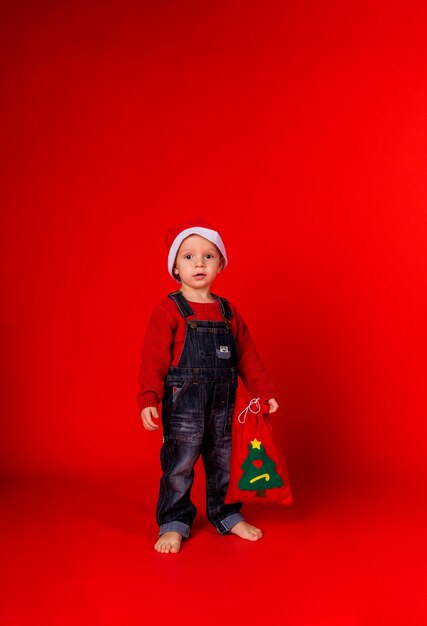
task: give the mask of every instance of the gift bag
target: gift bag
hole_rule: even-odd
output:
[[[232,419],[232,446],[230,476],[229,484],[225,499],[226,504],[238,501],[242,502],[291,504],[293,500],[291,492],[284,458],[274,441],[271,423],[268,415],[270,406],[267,402],[260,402],[258,398],[254,398],[249,402],[237,394]]]

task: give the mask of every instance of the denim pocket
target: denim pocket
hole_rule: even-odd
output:
[[[174,388],[179,386],[174,382],[171,386],[170,398],[172,403],[170,405],[166,420],[166,435],[168,440],[192,444],[196,444],[200,443],[203,437],[203,414],[200,410],[200,386],[190,380],[183,383],[178,383],[182,386],[174,391]],[[174,392],[176,400],[173,403]]]
[[[188,380],[183,382],[181,381],[174,381],[168,382],[168,388],[170,401],[169,402],[169,411],[171,412],[176,409],[182,398],[191,381]]]

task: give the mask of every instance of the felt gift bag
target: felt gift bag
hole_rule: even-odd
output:
[[[268,415],[270,406],[267,402],[260,402],[258,398],[254,398],[249,402],[241,396],[237,395],[232,420],[232,448],[229,486],[225,498],[226,504],[238,501],[242,502],[291,504],[293,500],[291,492],[284,458],[274,441],[271,423]]]

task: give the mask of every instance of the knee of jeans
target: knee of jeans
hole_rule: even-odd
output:
[[[191,478],[191,471],[189,475],[185,473],[175,473],[170,476],[170,486],[173,490],[175,492],[182,494],[186,492],[189,488],[192,483]]]
[[[183,487],[185,482],[192,478],[192,473],[194,469],[194,466],[200,454],[198,446],[184,445],[178,442],[170,442],[170,455],[172,462],[172,466],[169,473],[170,481],[178,487]]]

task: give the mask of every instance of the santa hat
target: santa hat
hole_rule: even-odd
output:
[[[182,224],[173,227],[167,230],[165,237],[166,246],[168,253],[168,270],[171,276],[178,282],[181,282],[173,275],[173,268],[177,252],[183,240],[191,234],[197,234],[207,239],[216,245],[224,257],[224,269],[228,263],[225,247],[220,235],[209,222],[204,219],[197,218]]]

